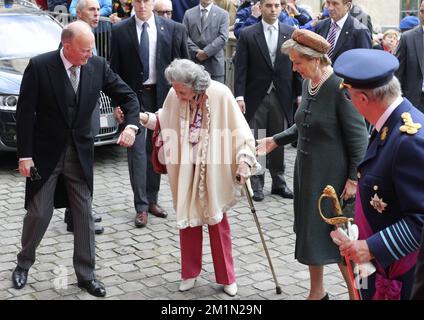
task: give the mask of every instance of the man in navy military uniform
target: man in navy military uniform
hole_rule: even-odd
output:
[[[376,128],[371,136],[368,149],[364,159],[358,168],[358,190],[356,198],[355,221],[359,229],[359,240],[345,242],[340,247],[341,254],[356,263],[371,261],[378,271],[364,280],[360,288],[364,299],[409,299],[411,292],[424,219],[424,178],[422,166],[424,162],[424,114],[414,107],[406,98],[402,98],[400,84],[394,73],[400,67],[397,59],[387,52],[369,49],[353,49],[342,54],[337,60],[334,66],[335,73],[344,79],[344,86],[358,111]]]

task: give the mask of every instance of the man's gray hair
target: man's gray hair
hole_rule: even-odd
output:
[[[184,59],[175,59],[165,70],[165,76],[169,83],[177,82],[181,83],[191,89],[196,93],[201,93],[205,92],[210,85],[211,79],[209,73],[205,70],[204,66],[199,65],[190,60]]]
[[[365,90],[364,90],[370,100],[377,101],[385,101],[392,100],[402,95],[401,86],[399,80],[394,76],[390,82],[385,85],[373,89]]]
[[[173,8],[173,4],[171,0],[155,0],[153,1],[155,6],[155,7],[160,4],[164,3],[165,5],[165,3],[169,5],[172,9]]]
[[[331,61],[327,54],[324,54],[317,51],[313,49],[298,43],[298,42],[292,39],[290,39],[283,43],[281,47],[281,52],[284,54],[289,55],[292,50],[296,51],[303,57],[310,59],[316,58],[320,59],[321,64],[325,66],[330,65],[331,65]]]
[[[86,0],[78,0],[76,7],[76,10],[79,11],[83,10],[85,8],[86,4]]]

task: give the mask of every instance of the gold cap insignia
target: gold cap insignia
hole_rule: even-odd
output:
[[[418,131],[422,126],[420,123],[414,123],[412,119],[411,114],[407,112],[403,112],[401,116],[404,123],[405,124],[400,127],[400,131],[407,134],[412,135],[416,134]]]
[[[353,87],[351,85],[344,82],[344,80],[340,83],[339,88],[342,89],[349,89]]]
[[[380,137],[380,140],[383,141],[387,138],[388,131],[388,127],[383,127]]]

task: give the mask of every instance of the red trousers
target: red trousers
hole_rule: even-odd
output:
[[[235,277],[230,229],[226,213],[225,212],[222,221],[215,225],[208,225],[209,235],[216,281],[219,284],[228,285],[235,282]],[[182,279],[188,279],[197,277],[200,274],[202,266],[202,254],[203,232],[202,226],[190,228],[180,229],[180,240],[182,272]]]

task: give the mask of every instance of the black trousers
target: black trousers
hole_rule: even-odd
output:
[[[151,160],[151,155],[153,148],[152,139],[153,131],[147,129],[146,136],[146,162],[147,166],[146,173],[146,190],[147,200],[149,204],[156,204],[158,201],[158,194],[160,187],[161,175],[154,172]],[[148,112],[155,112],[163,106],[156,106],[157,100],[156,86],[145,86],[141,94],[141,98],[143,105]]]
[[[280,104],[275,89],[272,89],[270,93],[265,96],[261,104],[256,111],[254,117],[250,120],[249,124],[253,132],[255,139],[259,139],[271,136],[284,130],[287,126],[287,121],[284,114],[283,108]],[[268,168],[270,172],[272,180],[272,189],[280,189],[287,184],[284,177],[285,166],[284,159],[284,148],[278,148],[265,157],[259,157],[259,161],[264,168]],[[250,178],[253,190],[256,191],[262,191],[264,184],[264,173],[262,174],[255,175]]]

